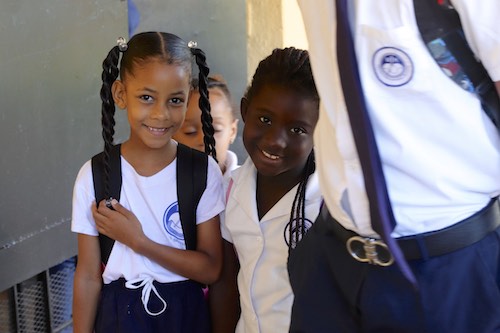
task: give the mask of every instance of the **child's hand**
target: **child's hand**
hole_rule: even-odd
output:
[[[145,236],[143,232],[142,227],[136,216],[130,211],[119,204],[117,200],[113,199],[111,203],[113,209],[108,208],[104,199],[100,204],[98,209],[95,205],[92,205],[92,214],[96,223],[97,230],[101,233],[134,249],[138,241],[141,241]]]

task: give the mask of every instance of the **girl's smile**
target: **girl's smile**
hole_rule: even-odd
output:
[[[262,151],[263,155],[272,160],[276,160],[280,158],[279,156],[275,155],[273,155],[263,150]]]
[[[157,136],[162,136],[166,134],[168,130],[169,129],[165,127],[161,128],[158,128],[145,125],[151,133],[152,135]]]

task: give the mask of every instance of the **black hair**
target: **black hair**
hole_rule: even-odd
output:
[[[212,89],[219,89],[223,94],[226,98],[231,108],[231,115],[235,120],[237,117],[233,101],[232,100],[232,96],[227,84],[221,75],[215,75],[213,76],[209,76],[207,85],[209,90]],[[199,80],[195,78],[192,81],[192,89],[199,91]]]
[[[246,91],[244,97],[249,101],[263,88],[268,85],[277,85],[294,91],[304,97],[315,101],[318,109],[320,99],[316,87],[312,73],[308,51],[291,47],[280,49],[274,49],[271,55],[262,60],[259,64],[255,72],[250,85]],[[314,150],[311,150],[305,165],[293,203],[288,224],[288,240],[289,250],[293,249],[298,243],[306,232],[309,226],[305,216],[305,201],[306,187],[310,176],[315,170],[315,165]]]
[[[136,64],[155,58],[159,58],[169,64],[184,66],[190,75],[192,71],[192,61],[194,57],[199,70],[198,76],[200,97],[199,106],[202,112],[202,120],[206,153],[216,158],[214,132],[208,97],[207,81],[209,69],[206,63],[205,53],[199,48],[193,47],[176,35],[162,32],[145,32],[134,35],[127,44],[117,45],[112,48],[103,62],[102,85],[100,92],[102,103],[102,134],[104,141],[104,187],[106,198],[109,198],[109,175],[111,171],[109,161],[110,152],[113,145],[114,127],[115,106],[111,89],[114,82],[120,74],[121,79],[133,73]],[[123,47],[121,60],[119,64],[121,46]]]

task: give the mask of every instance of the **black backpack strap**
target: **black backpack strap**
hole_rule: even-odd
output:
[[[119,201],[120,196],[122,181],[120,145],[116,145],[112,147],[110,154],[110,173],[109,196]],[[91,158],[94,188],[97,206],[102,199],[106,199],[104,181],[104,151]],[[114,240],[102,234],[99,234],[99,240],[101,252],[101,261],[106,264],[114,244]]]
[[[413,0],[417,23],[422,37],[431,54],[435,57],[432,47],[432,42],[441,39],[444,45],[455,59],[473,86],[474,91],[481,101],[482,107],[495,125],[500,128],[500,100],[494,84],[482,64],[476,58],[465,39],[459,15],[451,5],[439,5],[436,0]]]
[[[177,150],[177,192],[180,218],[187,250],[196,250],[197,236],[196,212],[199,202],[207,184],[207,178],[208,156],[204,153],[197,151],[179,143]]]

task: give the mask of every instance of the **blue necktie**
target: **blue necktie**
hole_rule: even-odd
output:
[[[378,233],[385,242],[402,272],[410,282],[416,285],[416,280],[396,241],[390,236],[396,224],[388,194],[382,167],[373,131],[366,106],[360,79],[353,42],[352,34],[350,30],[347,0],[336,0],[337,28],[337,52],[339,72],[345,101],[356,146],[363,173],[366,191],[369,201],[371,221],[373,229]]]

